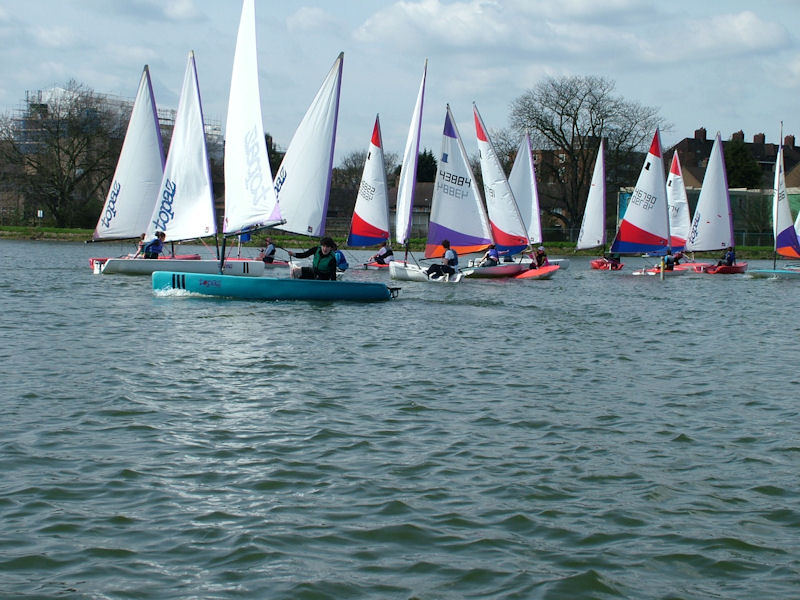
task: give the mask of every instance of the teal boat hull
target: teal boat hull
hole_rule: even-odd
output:
[[[752,278],[788,279],[800,279],[800,269],[751,269],[746,273]]]
[[[262,300],[298,300],[371,302],[388,300],[396,296],[400,288],[389,288],[386,284],[374,282],[324,281],[283,278],[257,277],[240,277],[228,275],[157,271],[152,274],[152,290],[184,290],[191,293],[231,298]]]

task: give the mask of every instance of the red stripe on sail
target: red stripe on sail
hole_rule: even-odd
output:
[[[670,169],[670,173],[677,176],[681,176],[681,170],[677,152],[673,156],[673,157]]]
[[[371,141],[372,145],[381,148],[381,144],[379,122],[377,116],[374,127]]]
[[[660,158],[662,154],[661,149],[660,138],[658,129],[656,129],[651,145],[649,152],[651,154],[657,158]]]
[[[474,118],[476,129],[476,135],[480,141],[487,142],[488,138],[481,124],[479,116],[476,109],[474,109]]]

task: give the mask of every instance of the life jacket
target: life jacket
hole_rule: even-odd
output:
[[[449,249],[452,253],[454,258],[450,259],[449,259],[447,264],[455,269],[458,265],[458,256],[455,250],[451,248]]]
[[[159,238],[155,238],[155,239],[151,241],[144,246],[143,253],[152,253],[159,254],[163,249],[163,244]]]
[[[495,260],[495,261],[499,262],[499,253],[497,249],[495,248],[490,248],[487,253],[488,258]]]
[[[328,275],[332,275],[333,279],[335,279],[336,267],[336,257],[335,252],[331,252],[327,255],[323,255],[321,248],[318,248],[315,253],[312,262],[313,268],[316,274],[322,273]]]
[[[338,269],[342,271],[346,271],[349,267],[348,263],[345,256],[341,250],[337,250],[334,252],[336,259],[336,264]]]

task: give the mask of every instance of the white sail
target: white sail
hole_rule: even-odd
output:
[[[707,251],[723,249],[734,245],[733,226],[723,151],[721,139],[718,131],[708,163],[686,246],[688,250],[697,251]]]
[[[667,200],[669,209],[670,243],[672,251],[682,251],[685,247],[691,225],[690,212],[687,195],[682,176],[682,171],[677,151],[673,155],[669,174],[666,182],[667,192]]]
[[[254,0],[244,0],[242,9],[233,64],[227,117],[224,165],[225,183],[225,214],[223,232],[227,234],[278,224],[281,220],[270,167],[262,118],[258,74]]]
[[[164,153],[157,112],[152,89],[148,66],[145,66],[141,78],[126,134],[108,195],[93,235],[93,240],[137,238],[147,230],[164,170]]]
[[[515,197],[520,214],[527,230],[527,234],[530,244],[537,244],[542,242],[542,236],[540,212],[534,160],[530,138],[527,132],[521,142],[511,171],[508,180]]]
[[[333,161],[343,61],[343,53],[340,53],[293,136],[275,179],[275,186],[281,215],[286,221],[279,229],[309,236],[320,236],[324,233]]]
[[[513,193],[484,123],[475,103],[473,103],[473,110],[487,209],[494,241],[499,250],[506,250],[513,254],[518,253],[528,246],[529,241],[526,228],[523,222]]]
[[[610,252],[624,254],[637,254],[641,253],[662,254],[666,253],[669,243],[669,228],[663,158],[659,130],[656,129],[650,148],[646,156],[635,187],[621,221]]]
[[[395,234],[397,243],[405,246],[410,234],[414,192],[416,181],[423,106],[427,67],[427,60],[426,60],[415,106],[410,125],[405,148],[398,187],[396,206],[396,229]]]
[[[364,247],[384,243],[389,237],[388,187],[379,117],[376,117],[354,209],[347,245]]]
[[[604,246],[606,242],[605,217],[606,190],[605,179],[604,141],[601,140],[595,164],[580,231],[576,246],[578,250]]]
[[[453,250],[463,254],[482,251],[493,241],[489,224],[468,158],[448,104],[442,140],[442,148],[438,163],[425,253],[427,258],[440,256],[444,253],[440,243],[445,239],[449,240]]]
[[[167,242],[216,235],[216,227],[212,186],[206,145],[203,116],[195,63],[194,53],[190,51],[175,121],[171,143],[156,204],[147,231],[150,238],[158,231],[165,231]]]

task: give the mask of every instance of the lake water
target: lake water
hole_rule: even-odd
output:
[[[468,281],[456,286],[402,282],[399,299],[379,304],[280,303],[154,296],[149,278],[92,275],[87,258],[120,252],[115,245],[0,241],[2,321],[2,395],[0,513],[0,597],[104,599],[243,598],[317,599],[608,598],[800,598],[800,461],[799,282],[693,275],[664,280],[588,270],[588,259],[577,258],[551,281]],[[389,280],[383,271],[349,271],[349,279]]]

